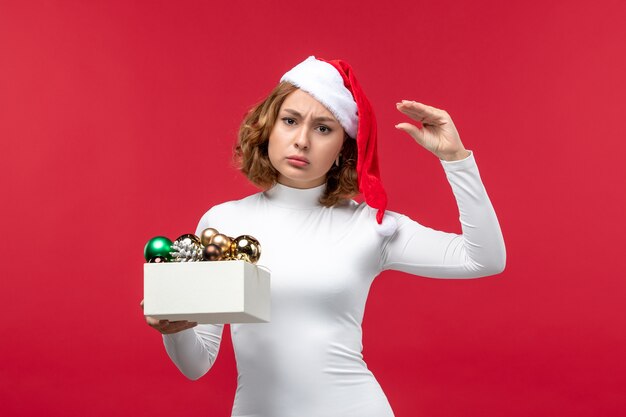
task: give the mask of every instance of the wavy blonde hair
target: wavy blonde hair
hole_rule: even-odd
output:
[[[253,107],[246,115],[239,129],[237,143],[234,150],[235,159],[239,169],[244,173],[251,182],[262,188],[268,189],[277,182],[278,172],[272,165],[269,159],[268,152],[269,137],[277,119],[280,108],[287,96],[298,88],[288,82],[280,82],[264,100]],[[326,207],[330,207],[343,200],[351,198],[359,193],[357,177],[357,150],[356,141],[346,135],[340,155],[340,166],[333,165],[327,174],[325,190],[319,202]]]

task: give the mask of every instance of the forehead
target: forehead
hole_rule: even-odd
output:
[[[321,103],[311,95],[299,89],[297,89],[287,96],[281,106],[281,110],[288,108],[297,111],[302,114],[309,113],[309,112],[316,116],[323,116],[333,118],[336,122],[336,119],[332,113]]]

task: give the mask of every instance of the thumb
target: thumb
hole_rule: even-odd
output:
[[[396,128],[405,132],[411,136],[416,142],[423,146],[424,146],[424,134],[423,130],[412,124],[403,122],[395,125]]]

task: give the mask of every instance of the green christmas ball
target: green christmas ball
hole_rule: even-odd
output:
[[[148,261],[156,257],[160,257],[165,259],[167,261],[171,261],[170,248],[171,250],[172,241],[166,237],[160,236],[156,236],[149,240],[146,244],[144,250],[144,258]]]
[[[151,258],[148,262],[149,263],[163,263],[168,261],[163,257],[161,256],[156,256],[158,257]]]

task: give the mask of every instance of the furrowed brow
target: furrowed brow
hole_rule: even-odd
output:
[[[334,118],[323,116],[322,116],[312,119],[316,122],[327,122],[338,123]],[[288,113],[297,117],[302,118],[303,116],[297,111],[292,109],[286,108],[285,107],[284,111]]]
[[[319,122],[326,122],[337,123],[337,121],[333,118],[322,116],[323,117],[318,117],[314,119],[314,121]]]
[[[287,109],[282,109],[286,112],[295,116],[302,118],[302,116],[298,111],[291,109],[285,108]]]

